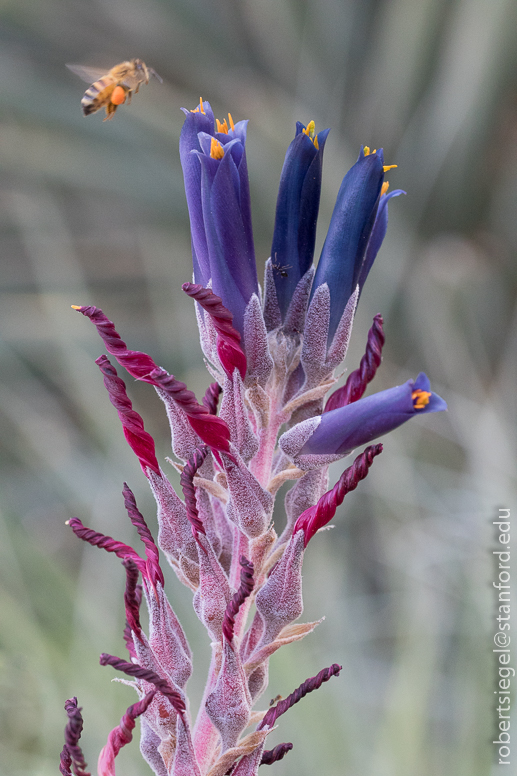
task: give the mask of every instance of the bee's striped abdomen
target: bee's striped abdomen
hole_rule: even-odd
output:
[[[92,84],[85,92],[81,101],[82,109],[85,116],[89,115],[97,111],[105,105],[109,98],[115,86],[113,79],[109,77],[104,77]]]

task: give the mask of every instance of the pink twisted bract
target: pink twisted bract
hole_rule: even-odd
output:
[[[209,451],[206,445],[196,449],[191,457],[184,467],[180,477],[180,482],[185,498],[185,504],[187,512],[187,517],[191,524],[192,533],[196,541],[205,553],[206,551],[200,543],[198,534],[200,533],[207,535],[202,521],[199,517],[199,513],[196,501],[196,488],[193,482],[195,475],[204,462]]]
[[[235,619],[243,603],[252,593],[254,586],[254,581],[253,574],[254,568],[252,563],[247,560],[245,556],[240,556],[241,571],[240,576],[240,584],[239,588],[230,601],[225,612],[222,627],[223,634],[226,640],[231,644],[234,635]]]
[[[217,349],[221,364],[227,375],[231,380],[235,368],[237,368],[243,381],[246,375],[247,365],[246,357],[241,345],[241,337],[239,333],[232,325],[233,315],[223,304],[221,298],[208,289],[199,284],[184,283],[182,288],[186,294],[197,301],[200,305],[210,316],[217,333]]]
[[[188,390],[186,385],[157,365],[151,357],[143,352],[129,350],[112,323],[101,309],[94,306],[74,306],[74,308],[93,322],[107,349],[128,372],[132,376],[163,390],[181,407],[187,416],[190,424],[203,441],[216,451],[229,452],[230,431],[222,419],[210,414],[207,408],[198,403],[193,392]]]
[[[382,360],[382,350],[385,340],[383,328],[383,317],[378,313],[374,318],[372,326],[368,333],[366,350],[360,362],[359,368],[350,373],[345,385],[331,394],[326,403],[324,410],[326,412],[345,406],[358,400],[362,397],[368,385],[373,379]]]
[[[149,669],[146,669],[135,663],[131,663],[115,656],[110,655],[106,653],[101,653],[99,663],[104,666],[109,665],[117,670],[135,678],[143,680],[154,685],[171,703],[176,712],[182,717],[184,716],[186,709],[185,703],[180,693],[176,690],[164,679],[155,672]]]
[[[135,563],[131,559],[127,559],[122,562],[126,570],[126,585],[124,595],[124,600],[126,616],[126,626],[124,629],[124,640],[131,657],[136,657],[132,635],[132,631],[139,638],[141,637],[140,608],[142,597],[142,586],[138,584],[139,572]]]
[[[78,537],[94,546],[104,549],[108,552],[116,554],[120,559],[131,559],[145,578],[148,575],[146,562],[142,559],[134,549],[122,542],[116,540],[109,536],[100,533],[86,527],[79,518],[74,517],[67,522]]]
[[[132,523],[135,527],[145,547],[147,560],[147,576],[153,587],[159,582],[164,587],[164,577],[159,562],[159,552],[149,529],[143,516],[138,509],[134,495],[127,483],[124,483],[123,492],[124,504]]]
[[[148,467],[161,477],[158,461],[156,459],[154,439],[144,429],[144,424],[142,418],[132,407],[132,403],[127,395],[125,383],[118,375],[115,368],[106,356],[102,355],[95,362],[99,367],[104,377],[104,384],[107,390],[111,402],[117,411],[123,427],[123,433],[128,443],[137,456],[145,475]]]
[[[292,693],[286,698],[282,700],[275,706],[269,709],[259,725],[257,729],[261,729],[265,727],[272,728],[278,717],[282,715],[309,693],[319,688],[323,682],[329,681],[334,676],[338,676],[343,667],[336,664],[333,665],[320,671],[316,676],[308,679],[304,682]]]
[[[68,722],[65,729],[65,745],[70,761],[66,755],[63,762],[64,749],[62,753],[62,762],[64,766],[68,763],[68,770],[73,762],[74,773],[78,776],[91,776],[86,764],[82,750],[79,744],[83,728],[83,720],[81,710],[78,706],[77,696],[67,700],[64,707],[68,717]],[[66,774],[66,769],[64,772],[60,767],[61,772]]]
[[[262,755],[261,761],[260,765],[270,765],[283,759],[286,754],[293,749],[293,744],[289,742],[284,743],[279,744],[271,750],[265,750]]]
[[[132,741],[134,728],[136,724],[135,720],[147,710],[157,691],[153,689],[141,700],[129,707],[124,715],[121,719],[119,725],[110,732],[107,743],[100,753],[98,763],[98,772],[99,776],[115,776],[115,772],[114,761],[121,748]]]
[[[206,407],[209,413],[216,416],[218,406],[219,398],[222,392],[222,389],[218,382],[213,382],[208,387],[202,400],[202,404]]]
[[[293,533],[303,529],[305,537],[304,541],[305,547],[317,531],[328,523],[334,516],[338,506],[340,506],[347,494],[356,488],[360,481],[366,477],[375,457],[381,453],[383,449],[382,444],[377,444],[369,447],[355,459],[352,465],[346,469],[334,487],[320,498],[316,505],[308,508],[301,514],[295,524]]]

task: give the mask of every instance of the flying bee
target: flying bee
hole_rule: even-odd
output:
[[[106,108],[106,116],[104,120],[109,120],[113,117],[118,106],[128,101],[129,105],[133,93],[137,93],[142,83],[148,84],[152,75],[162,83],[162,79],[153,69],[149,67],[140,59],[134,59],[118,64],[107,72],[98,69],[76,65],[68,64],[67,67],[73,72],[91,85],[85,92],[81,101],[83,114],[87,116],[96,112],[104,107]]]

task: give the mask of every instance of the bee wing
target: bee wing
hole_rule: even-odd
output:
[[[75,74],[79,76],[84,82],[91,84],[99,80],[106,75],[108,71],[106,69],[102,69],[79,65],[73,64],[66,64],[66,67]]]
[[[160,83],[163,83],[163,80],[161,76],[152,68],[148,68],[149,73],[150,75],[155,77]]]

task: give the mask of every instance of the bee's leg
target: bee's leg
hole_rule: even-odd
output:
[[[104,121],[112,119],[116,111],[117,107],[118,106],[110,102],[106,104],[106,116],[104,119]]]

